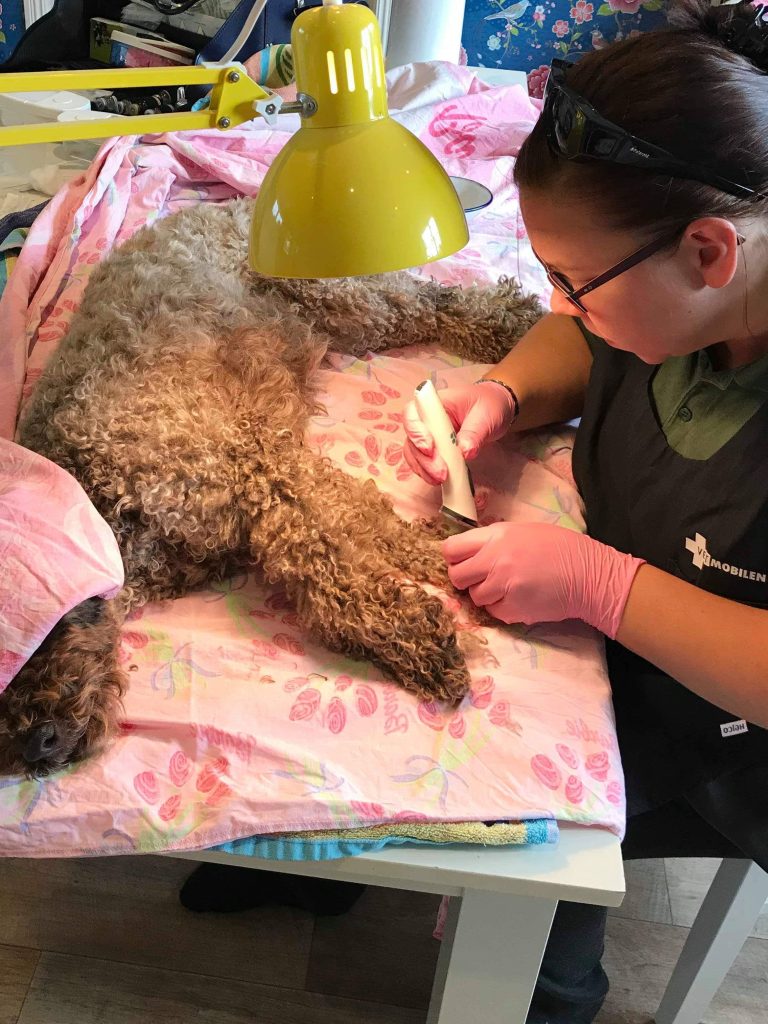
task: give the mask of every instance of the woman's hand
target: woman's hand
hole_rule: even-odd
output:
[[[635,576],[643,561],[622,553],[583,534],[550,524],[503,522],[448,538],[443,544],[443,552],[449,567],[449,577],[458,590],[468,590],[473,602],[503,622],[528,624],[576,619],[581,619],[615,639]]]
[[[503,436],[515,418],[515,403],[510,393],[503,385],[491,381],[484,383],[439,390],[440,398],[457,433],[457,442],[465,459],[472,460],[482,446]],[[403,449],[404,457],[413,471],[428,483],[435,485],[443,483],[447,477],[446,463],[437,453],[433,437],[419,417],[415,402],[411,401],[405,409],[404,423],[407,436]]]

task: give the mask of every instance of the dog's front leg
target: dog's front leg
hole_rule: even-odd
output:
[[[391,563],[376,533],[386,527],[377,518],[364,519],[349,492],[338,488],[336,470],[301,447],[280,459],[281,481],[271,478],[269,496],[264,492],[264,479],[253,476],[254,514],[250,523],[250,551],[269,582],[282,584],[295,603],[303,625],[329,648],[376,664],[384,674],[423,697],[454,702],[465,694],[469,685],[468,671],[457,638],[454,619],[440,600],[409,580]]]

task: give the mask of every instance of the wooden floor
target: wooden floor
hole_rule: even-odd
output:
[[[179,906],[176,892],[191,868],[188,862],[156,857],[73,861],[0,860],[0,1024],[394,1024],[420,1024],[424,1021],[438,945],[431,937],[438,897],[370,888],[352,911],[342,918],[316,920],[302,912],[276,908],[233,915],[193,915]],[[628,894],[624,906],[611,915],[605,964],[613,981],[609,1000],[599,1018],[600,1024],[643,1024],[650,1020],[717,863],[713,861],[648,861],[628,865]],[[768,1017],[768,917],[762,917],[703,1024],[764,1024]]]

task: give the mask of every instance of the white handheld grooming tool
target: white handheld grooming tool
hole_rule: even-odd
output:
[[[431,380],[425,380],[416,387],[415,400],[419,416],[434,437],[436,449],[448,467],[448,476],[442,487],[442,502],[441,514],[457,533],[477,527],[477,513],[474,498],[474,489],[468,468],[458,445],[455,432],[449,417]]]

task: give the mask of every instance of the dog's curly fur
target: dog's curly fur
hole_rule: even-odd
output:
[[[201,205],[139,232],[95,270],[68,333],[39,382],[19,430],[21,442],[67,469],[78,479],[119,540],[127,577],[123,591],[89,628],[76,609],[0,696],[0,769],[42,775],[102,748],[116,724],[122,683],[114,655],[118,624],[125,611],[151,601],[176,597],[245,565],[259,566],[266,581],[282,584],[296,604],[303,625],[333,650],[370,661],[409,690],[431,699],[455,701],[466,692],[469,677],[451,616],[417,581],[449,584],[434,533],[401,521],[372,482],[360,483],[342,473],[303,444],[308,418],[318,410],[312,378],[328,347],[352,354],[431,342],[477,361],[497,361],[540,315],[539,304],[506,279],[492,289],[444,287],[403,274],[329,282],[267,279],[246,270],[250,203],[240,200],[221,206]]]
[[[77,606],[63,617],[31,658],[20,670],[3,696],[0,718],[0,774],[13,774],[28,770],[29,766],[40,765],[46,774],[104,750],[114,733],[125,683],[117,658],[120,632],[120,620],[111,603],[100,598],[91,598]]]

